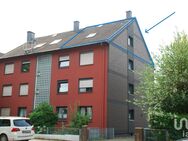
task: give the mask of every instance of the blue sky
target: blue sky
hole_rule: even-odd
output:
[[[35,32],[36,37],[38,37],[66,31],[69,31],[73,29],[73,21],[78,20],[80,21],[80,26],[83,27],[96,24],[118,20],[126,18],[126,11],[130,10],[133,12],[133,16],[137,18],[139,24],[144,37],[149,49],[151,53],[155,53],[159,51],[160,45],[166,45],[170,43],[173,39],[175,32],[180,31],[185,31],[188,35],[188,21],[186,18],[186,13],[188,13],[187,3],[186,0],[140,0],[142,1],[136,0],[65,0],[13,0],[2,0],[0,3],[0,16],[1,20],[0,25],[0,37],[1,43],[0,52],[6,53],[11,50],[20,45],[26,41],[26,32],[31,31]],[[144,31],[152,26],[173,12],[177,12],[175,14],[165,21],[151,30],[147,35]]]

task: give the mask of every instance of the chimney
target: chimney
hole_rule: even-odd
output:
[[[79,30],[79,21],[74,21],[74,32],[78,32]]]
[[[31,43],[30,44],[34,43],[35,39],[35,33],[30,31],[27,31],[27,43]]]
[[[130,11],[126,11],[126,17],[127,19],[132,18],[132,11],[128,10]]]

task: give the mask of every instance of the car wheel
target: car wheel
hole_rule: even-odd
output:
[[[0,137],[0,141],[8,141],[7,136],[5,135],[1,135]]]

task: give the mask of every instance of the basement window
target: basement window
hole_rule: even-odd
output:
[[[93,88],[93,79],[87,78],[89,79],[85,78],[87,79],[80,79],[79,82],[79,92],[81,93],[92,92]]]
[[[25,107],[19,107],[18,110],[18,116],[21,117],[26,117],[27,115],[27,108]]]
[[[86,38],[90,38],[95,36],[97,34],[95,33],[90,33],[90,34],[86,36]]]
[[[55,40],[50,43],[52,46],[52,44],[56,44],[60,42],[62,39],[57,39]]]

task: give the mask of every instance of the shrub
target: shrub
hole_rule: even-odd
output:
[[[30,115],[31,116],[29,116],[32,123],[36,129],[40,129],[44,127],[53,127],[56,123],[58,119],[58,118],[57,114],[53,112],[53,107],[47,103],[43,103],[39,104],[36,108]]]
[[[151,128],[158,129],[167,129],[169,132],[170,139],[176,140],[184,137],[183,134],[186,130],[187,131],[185,127],[185,122],[183,128],[180,130],[176,130],[174,126],[174,120],[177,119],[178,123],[178,127],[179,125],[179,123],[180,119],[185,118],[188,120],[188,114],[186,115],[174,114],[163,112],[153,112],[155,113],[151,113],[149,117],[150,117],[149,122],[149,123],[151,127]]]

